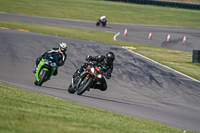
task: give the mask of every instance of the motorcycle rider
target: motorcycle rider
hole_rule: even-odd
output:
[[[106,53],[104,57],[104,55],[99,55],[95,56],[87,55],[86,60],[86,61],[90,62],[94,62],[98,65],[101,65],[103,67],[103,71],[105,72],[104,76],[108,79],[112,78],[111,77],[111,74],[113,70],[113,62],[115,59],[115,54],[112,52],[110,51]],[[97,89],[101,89],[99,90],[103,91],[107,90],[107,85],[106,81],[103,76],[103,78],[100,79],[100,83],[102,84],[97,84],[91,88]],[[82,64],[80,68],[75,74],[75,76],[79,76],[90,63],[85,63],[83,64]]]
[[[67,57],[67,54],[65,53],[67,49],[67,44],[63,42],[61,42],[58,47],[59,48],[54,48],[50,49],[42,54],[42,55],[35,60],[36,63],[34,69],[33,68],[33,73],[36,73],[36,70],[39,63],[45,55],[47,53],[51,53],[55,56],[57,57],[58,61],[58,66],[54,72],[53,75],[56,76],[58,72],[58,67],[63,66]]]
[[[99,20],[99,21],[104,22],[105,21],[106,23],[107,19],[106,21],[106,16],[104,15],[100,17]]]

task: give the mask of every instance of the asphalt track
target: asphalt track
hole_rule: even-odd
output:
[[[8,13],[4,13],[0,12],[0,20],[7,20],[12,21],[29,23],[45,25],[63,27],[67,27],[79,29],[97,30],[101,31],[105,31],[115,33],[121,33],[115,38],[119,41],[134,42],[134,43],[145,44],[155,46],[182,51],[189,52],[193,52],[194,48],[196,50],[200,50],[200,45],[199,41],[200,35],[200,28],[196,28],[188,27],[179,27],[157,26],[141,25],[131,24],[109,23],[109,19],[108,21],[108,25],[104,28],[100,26],[101,27],[96,27],[95,24],[97,22],[91,21],[70,20],[64,19],[60,19],[50,18],[21,15]],[[126,37],[125,35],[124,37],[124,31],[126,27],[128,32]],[[150,32],[152,32],[152,38],[150,41],[148,38]],[[170,35],[170,40],[168,43],[166,40],[169,33]],[[183,43],[183,38],[185,34],[186,36],[186,43]]]
[[[0,29],[0,81],[12,85],[34,92],[45,94],[93,107],[143,119],[157,122],[183,129],[196,132],[200,132],[200,83],[164,67],[126,50],[117,45],[107,44],[96,42],[49,35],[44,34],[7,29]],[[96,90],[87,91],[81,96],[70,94],[66,90],[71,81],[71,77],[73,73],[84,61],[86,55],[89,54],[94,55],[106,53],[109,50],[113,51],[116,55],[116,59],[114,63],[114,68],[111,79],[107,80],[108,86],[108,90],[104,92]],[[56,77],[52,77],[49,82],[44,83],[42,87],[33,86],[34,76],[32,72],[35,58],[48,49],[55,46],[62,41],[67,42],[69,46],[67,51],[68,57],[64,66],[59,68],[59,72]],[[143,35],[146,31],[144,27],[152,28],[158,31],[166,27],[148,26],[120,24],[109,24],[107,28],[93,26],[95,22],[83,21],[78,21],[58,19],[35,17],[31,17],[27,16],[10,14],[12,18],[6,17],[10,15],[5,13],[0,13],[0,19],[13,19],[16,21],[28,22],[58,26],[68,27],[72,27],[94,30],[104,30],[117,33],[124,30],[124,27],[136,27],[141,30]],[[177,36],[185,34],[183,30],[187,29],[187,34],[194,38],[198,37],[200,34],[193,34],[199,32],[196,28],[188,28],[180,27],[166,28],[166,34],[169,30],[176,31]],[[188,47],[184,51],[190,52],[194,48],[199,48],[194,42],[199,40],[193,39],[195,40],[190,40],[193,47]],[[128,40],[132,39],[129,31],[126,37],[118,35],[117,39]],[[182,42],[178,42],[177,47]],[[23,16],[21,20],[19,16]],[[142,40],[142,37],[137,41]],[[187,43],[183,45],[186,47]]]

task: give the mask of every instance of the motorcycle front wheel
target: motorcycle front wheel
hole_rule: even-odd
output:
[[[93,82],[93,78],[92,77],[89,77],[89,79],[87,79],[87,81],[84,81],[84,83],[83,84],[80,84],[80,86],[79,89],[77,90],[77,95],[82,95],[87,89],[89,89],[91,86]],[[86,80],[86,79],[85,80]]]
[[[102,26],[105,27],[106,25],[105,21],[103,24],[102,22]]]
[[[38,87],[39,85],[40,87],[48,76],[48,71],[42,70],[42,72],[40,73],[42,73],[39,77]]]

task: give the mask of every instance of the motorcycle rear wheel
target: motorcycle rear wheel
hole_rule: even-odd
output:
[[[78,90],[77,91],[77,95],[82,95],[86,90],[90,88],[93,82],[93,78],[91,76],[86,82],[85,84],[81,84]]]

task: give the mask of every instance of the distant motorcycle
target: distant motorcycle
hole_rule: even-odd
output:
[[[96,21],[96,26],[102,25],[104,28],[106,26],[107,20],[106,19],[102,20],[98,19],[97,23]]]
[[[38,65],[38,68],[37,66],[35,76],[36,78],[34,84],[38,86],[40,86],[45,82],[48,80],[50,80],[50,78],[56,69],[57,67],[57,57],[52,55],[52,53],[47,53],[42,59]]]
[[[96,65],[92,63],[90,64],[89,64],[85,70],[79,75],[81,76],[76,76],[76,74],[78,70],[73,74],[72,81],[68,88],[68,92],[72,94],[77,93],[77,95],[81,95],[87,90],[89,91],[91,87],[99,83],[99,79],[103,78],[104,75],[103,68],[101,65]]]

